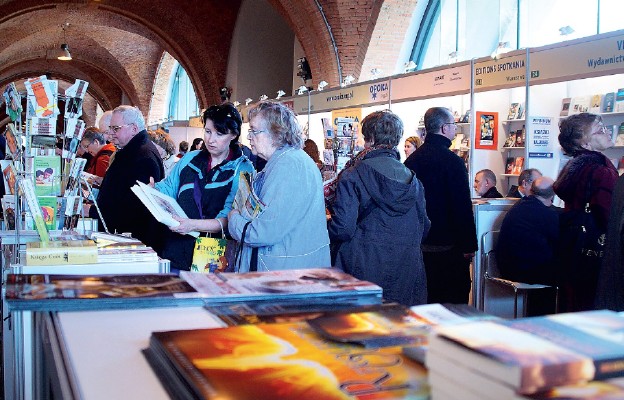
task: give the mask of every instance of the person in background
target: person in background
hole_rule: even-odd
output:
[[[149,130],[148,133],[150,139],[155,145],[163,161],[163,165],[165,170],[165,177],[169,175],[175,164],[178,160],[174,155],[175,151],[175,145],[169,134],[160,128],[156,130]]]
[[[608,309],[616,311],[624,311],[624,175],[621,175],[617,180],[613,191],[612,202],[607,229],[605,254],[599,275],[596,302],[596,309]]]
[[[203,145],[204,145],[204,140],[201,138],[195,138],[192,143],[191,147],[191,151],[196,150],[201,150]]]
[[[95,175],[94,181],[89,183],[101,184],[103,178],[108,170],[109,166],[110,157],[116,150],[115,146],[111,143],[107,144],[103,134],[96,127],[90,127],[85,130],[79,147],[83,149],[87,153],[91,155],[91,158],[88,162],[85,168],[85,171],[90,174]]]
[[[503,198],[502,194],[497,190],[496,185],[496,176],[492,170],[488,169],[484,169],[476,173],[473,187],[477,195],[483,198]]]
[[[539,170],[532,168],[523,170],[518,177],[518,185],[512,185],[506,197],[515,198],[522,198],[531,194],[530,189],[533,182],[538,178],[542,176],[541,172]]]
[[[431,222],[431,228],[422,246],[424,263],[427,275],[428,303],[468,303],[471,284],[470,273],[470,262],[478,246],[467,171],[463,160],[449,149],[457,129],[453,115],[447,108],[435,107],[427,110],[424,117],[425,128],[427,133],[423,145],[405,161],[405,165],[416,173],[417,178],[423,183],[425,194],[427,215]]]
[[[176,158],[180,159],[181,158],[188,152],[189,144],[187,141],[181,141],[179,145],[179,152],[176,156]]]
[[[98,228],[104,230],[103,219],[110,233],[130,233],[136,238],[157,251],[161,248],[165,230],[162,225],[155,220],[145,206],[130,189],[138,181],[148,184],[151,176],[160,181],[164,176],[164,168],[160,157],[155,147],[148,137],[145,127],[144,117],[138,108],[122,104],[113,110],[110,126],[113,143],[119,149],[116,153],[115,162],[109,164],[109,168],[103,180],[96,199],[102,215],[102,220],[93,206],[89,210],[89,217],[99,219]]]
[[[406,158],[408,157],[422,145],[422,141],[420,137],[416,136],[410,136],[405,140],[404,147]]]
[[[105,140],[109,143],[113,142],[112,141],[111,133],[109,127],[110,129],[110,123],[112,116],[112,110],[108,110],[103,113],[98,122],[98,128],[100,132],[104,135]]]
[[[323,163],[320,159],[320,153],[317,145],[314,141],[310,139],[306,139],[304,142],[304,146],[303,148],[304,152],[309,155],[316,164],[318,167],[320,171],[323,167]]]
[[[228,227],[232,236],[242,244],[240,272],[255,271],[266,271],[330,266],[329,240],[326,221],[322,181],[318,169],[312,160],[302,149],[302,141],[301,128],[293,111],[286,106],[277,102],[261,101],[249,111],[249,139],[252,152],[268,161],[266,166],[256,177],[252,183],[255,191],[264,205],[264,211],[254,219],[250,221],[243,217],[238,210],[232,210],[229,215]]]
[[[554,196],[553,179],[546,177],[539,177],[533,182],[530,190],[532,194],[525,196],[513,205],[511,209],[506,213],[501,226],[496,252],[497,264],[500,270],[502,278],[524,283],[553,285],[555,282],[557,262],[557,252],[559,236],[559,220],[558,215],[551,207]]]
[[[179,219],[180,225],[171,227],[161,257],[171,260],[171,267],[178,270],[190,270],[195,239],[186,233],[193,231],[198,231],[205,236],[222,238],[222,226],[227,233],[227,216],[232,208],[232,203],[238,189],[240,172],[246,172],[253,175],[254,171],[252,164],[242,152],[238,143],[242,121],[240,114],[230,102],[209,107],[202,115],[204,126],[204,138],[206,145],[200,150],[190,151],[176,164],[167,178],[155,184],[156,189],[176,199],[189,219]]]
[[[618,175],[617,170],[609,159],[601,152],[615,145],[614,144],[599,115],[588,113],[581,113],[564,118],[559,125],[560,133],[558,139],[565,154],[572,157],[561,171],[554,185],[555,192],[564,202],[564,211],[585,209],[587,202],[599,230],[606,233],[612,202],[612,195]],[[578,265],[581,259],[569,251],[574,244],[562,243],[561,290],[562,295],[560,311],[577,311],[593,309],[594,305],[599,269],[588,265]]]
[[[401,164],[397,148],[403,133],[403,124],[399,117],[389,111],[378,111],[367,116],[361,123],[366,148],[371,149],[363,158],[356,161],[354,165],[342,172],[339,178],[329,231],[330,238],[338,249],[334,265],[357,278],[375,283],[382,287],[385,299],[409,306],[427,303],[427,284],[420,245],[430,226],[425,207],[424,188],[411,170]]]

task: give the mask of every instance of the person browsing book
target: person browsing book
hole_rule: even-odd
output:
[[[367,116],[361,123],[362,131],[365,141],[365,155],[340,174],[329,229],[330,238],[337,249],[334,265],[359,279],[374,282],[383,288],[384,298],[408,306],[427,303],[426,275],[420,246],[430,227],[430,222],[426,214],[424,188],[413,172],[400,162],[397,147],[403,133],[403,124],[399,117],[389,111],[378,111]]]
[[[163,234],[166,230],[155,220],[143,204],[132,191],[131,187],[138,181],[149,183],[151,176],[160,181],[164,175],[164,170],[162,161],[155,147],[148,137],[145,127],[145,121],[141,112],[138,108],[122,104],[113,110],[110,126],[113,143],[120,149],[116,153],[116,162],[110,163],[96,199],[100,209],[102,218],[98,214],[96,207],[91,206],[89,210],[89,217],[98,219],[98,228],[104,230],[103,220],[110,233],[131,233],[132,236],[158,251],[161,245]]]
[[[322,180],[318,168],[313,161],[302,149],[303,140],[301,128],[292,110],[281,103],[262,101],[249,111],[249,131],[248,135],[252,152],[267,161],[266,166],[252,182],[253,189],[263,205],[263,211],[251,220],[246,219],[237,208],[229,213],[228,227],[232,236],[242,244],[240,272],[279,270],[330,266],[329,241],[326,222]]]
[[[238,142],[241,131],[242,119],[235,107],[229,103],[212,106],[205,110],[202,116],[204,127],[204,145],[201,150],[192,150],[184,155],[174,166],[167,178],[153,185],[157,190],[176,199],[188,218],[176,218],[181,224],[171,228],[160,256],[171,260],[171,268],[190,271],[195,241],[193,237],[185,234],[194,231],[199,231],[205,236],[222,238],[222,226],[227,233],[227,217],[238,188],[240,173],[245,172],[251,175],[255,173],[252,163],[242,152]]]
[[[111,143],[107,144],[103,134],[99,130],[98,128],[92,127],[85,130],[80,146],[84,151],[92,156],[85,167],[85,171],[90,174],[94,175],[99,178],[94,178],[94,183],[101,184],[103,176],[104,177],[109,166],[110,157],[116,150],[115,146]]]

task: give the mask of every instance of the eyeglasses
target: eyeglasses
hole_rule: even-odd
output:
[[[262,133],[266,133],[268,131],[264,130],[259,130],[251,129],[252,128],[248,129],[248,133],[250,137],[254,137]]]
[[[450,125],[456,127],[457,127],[457,126],[456,122],[451,122],[449,123],[444,123],[443,126],[446,125]]]
[[[131,124],[123,124],[125,125],[117,126],[109,126],[109,130],[114,133],[116,133],[121,129],[126,126],[133,125]]]
[[[597,134],[606,134],[608,132],[606,126],[602,125],[604,124],[599,124],[598,130],[593,132],[592,131],[592,135]]]

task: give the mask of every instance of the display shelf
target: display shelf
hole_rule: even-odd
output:
[[[518,119],[504,120],[500,121],[504,124],[518,122],[525,122],[525,120],[523,117],[522,119]]]
[[[526,148],[523,146],[519,146],[521,147],[502,147],[501,149],[506,151],[518,149],[519,150],[523,150]]]
[[[517,177],[520,175],[518,174],[509,174],[504,173],[500,174],[500,176],[507,177]]]

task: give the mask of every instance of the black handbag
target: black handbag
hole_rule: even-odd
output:
[[[599,227],[591,210],[589,202],[591,194],[591,180],[592,172],[586,190],[584,201],[585,205],[584,209],[565,211],[560,216],[560,231],[561,235],[560,239],[562,256],[568,266],[580,268],[594,268],[598,269],[605,251],[605,246],[606,230]]]

